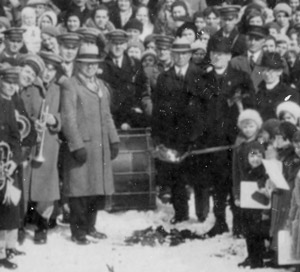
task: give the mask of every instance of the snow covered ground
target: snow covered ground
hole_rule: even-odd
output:
[[[160,245],[153,247],[136,245],[127,247],[124,243],[124,238],[131,235],[133,231],[144,229],[151,226],[155,227],[162,225],[168,230],[175,227],[168,223],[173,214],[172,206],[158,203],[158,209],[154,211],[142,212],[132,211],[109,214],[101,211],[98,215],[97,226],[98,230],[107,234],[108,239],[85,246],[78,246],[71,241],[69,228],[59,227],[49,232],[47,245],[35,245],[32,240],[34,231],[29,229],[26,241],[19,249],[25,251],[27,255],[14,258],[19,267],[16,271],[27,272],[149,272],[221,272],[249,271],[250,269],[237,268],[237,263],[242,261],[246,256],[245,244],[243,239],[234,239],[230,233],[207,240],[195,240],[173,247],[166,245]],[[191,196],[190,207],[190,221],[177,225],[177,229],[189,229],[201,234],[210,229],[214,222],[214,217],[211,212],[206,222],[201,224],[196,221],[193,200]],[[288,271],[283,269],[260,269],[259,271]],[[228,208],[227,213],[228,223],[231,227],[231,214]]]

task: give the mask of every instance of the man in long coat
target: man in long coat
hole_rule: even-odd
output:
[[[109,93],[103,82],[95,77],[100,59],[98,49],[95,45],[85,45],[80,48],[79,55],[77,59],[78,71],[76,75],[63,83],[62,94],[62,107],[61,111],[62,125],[62,129],[68,145],[68,149],[64,155],[64,188],[65,194],[69,197],[70,215],[70,223],[72,236],[72,240],[79,244],[90,244],[87,235],[97,239],[106,238],[105,234],[96,231],[95,227],[97,211],[97,201],[101,195],[111,195],[114,191],[111,159],[117,156],[119,139],[110,111],[109,104]]]
[[[174,56],[174,61],[175,65],[169,70],[163,73],[158,77],[157,88],[153,96],[152,136],[156,145],[163,145],[167,148],[173,149],[182,154],[187,151],[190,145],[199,137],[203,136],[205,114],[201,95],[203,90],[201,73],[198,68],[189,62],[192,54],[192,50],[188,41],[184,38],[180,38],[173,43],[172,49]],[[171,188],[172,197],[171,201],[174,207],[175,215],[171,222],[175,224],[189,219],[186,187],[186,173],[196,174],[199,170],[198,167],[192,169],[188,163],[173,164],[166,162],[160,162],[157,164],[158,170],[158,183],[163,190]]]

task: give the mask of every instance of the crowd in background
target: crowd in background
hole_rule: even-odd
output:
[[[278,231],[289,230],[293,238],[292,251],[294,259],[300,259],[300,155],[299,150],[300,104],[300,0],[279,1],[273,0],[212,0],[193,2],[177,0],[0,0],[0,159],[0,267],[16,269],[17,265],[10,261],[13,257],[26,254],[16,248],[17,241],[22,243],[26,235],[26,223],[33,223],[37,226],[33,238],[36,244],[46,244],[48,227],[54,227],[58,213],[63,213],[63,220],[70,225],[72,242],[87,246],[92,240],[102,240],[107,236],[95,229],[97,210],[105,208],[105,196],[115,193],[111,161],[118,156],[119,142],[118,129],[125,131],[137,128],[151,127],[153,145],[158,155],[155,162],[158,195],[163,202],[171,202],[174,208],[174,216],[169,223],[176,224],[189,220],[188,200],[190,189],[194,190],[197,219],[201,223],[206,220],[209,210],[209,197],[213,196],[214,227],[202,236],[209,238],[229,231],[226,220],[226,206],[230,205],[233,215],[233,236],[246,239],[248,257],[238,266],[254,268],[278,266]],[[290,190],[277,189],[271,181],[262,163],[263,158],[280,160],[283,166],[282,172]],[[266,207],[270,203],[271,209],[254,209],[242,207],[241,191],[242,181],[251,181],[257,183],[257,191],[252,197]],[[202,151],[201,155],[192,155],[195,150]],[[13,153],[5,156],[7,149]]]

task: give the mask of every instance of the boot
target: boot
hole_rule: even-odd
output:
[[[229,229],[227,224],[225,220],[226,219],[217,219],[214,225],[206,234],[209,237],[215,237],[217,235],[224,234],[222,233],[229,232]]]
[[[20,256],[25,255],[25,252],[17,250],[16,248],[7,248],[6,251],[6,255],[8,260],[9,260],[16,256]]]
[[[252,262],[251,261],[251,260],[248,256],[243,262],[239,263],[238,262],[238,267],[250,267]]]
[[[13,270],[18,268],[17,264],[11,262],[6,258],[4,259],[0,259],[0,267],[3,267],[7,269]]]
[[[37,227],[38,227],[36,231],[35,229],[34,239],[34,243],[37,244],[45,244],[47,241],[47,236],[48,224],[48,220],[44,218],[40,215],[38,215]]]

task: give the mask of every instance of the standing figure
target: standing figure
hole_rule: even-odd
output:
[[[17,122],[15,116],[15,110],[14,105],[11,99],[17,88],[17,84],[19,75],[16,68],[10,68],[1,72],[0,87],[0,124],[1,160],[0,199],[0,268],[15,269],[17,268],[17,264],[10,262],[9,259],[16,255],[20,255],[25,254],[16,249],[17,238],[20,219],[20,210],[19,203],[14,203],[10,197],[7,198],[7,194],[9,186],[20,188],[18,179],[14,179],[12,174],[19,163],[21,159],[21,151],[20,136]],[[7,157],[9,149],[12,153],[12,158]],[[3,149],[3,144],[8,144],[8,150]],[[7,176],[13,177],[13,179],[9,179]],[[9,167],[8,163],[12,164]]]
[[[87,235],[91,236],[96,239],[104,239],[106,235],[97,231],[95,227],[97,212],[97,203],[101,196],[111,195],[114,191],[111,159],[115,158],[118,152],[118,148],[119,138],[110,112],[109,103],[109,91],[101,80],[97,79],[96,76],[98,65],[101,60],[99,57],[99,51],[96,45],[85,45],[80,48],[77,60],[78,70],[75,76],[66,81],[62,85],[62,105],[61,112],[63,133],[67,142],[68,148],[64,153],[64,192],[69,199],[70,213],[70,224],[72,236],[72,240],[78,244],[88,245],[91,241],[87,239]]]

